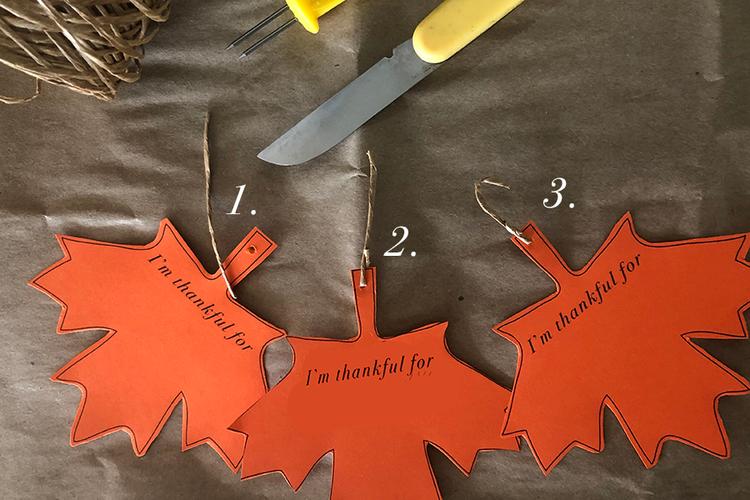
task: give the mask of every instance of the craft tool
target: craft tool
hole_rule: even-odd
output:
[[[317,157],[337,144],[437,68],[521,4],[525,0],[446,0],[419,24],[411,38],[394,49],[392,56],[383,59],[315,110],[258,155],[264,161],[284,166],[296,165]]]
[[[230,43],[226,48],[228,50],[238,45],[286,13],[291,11],[292,17],[253,44],[240,55],[240,59],[244,59],[256,50],[298,22],[308,31],[314,34],[319,33],[319,18],[343,2],[345,0],[286,0],[285,4]]]

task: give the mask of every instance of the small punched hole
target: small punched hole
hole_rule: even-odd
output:
[[[254,255],[257,251],[256,247],[251,245],[247,248],[247,252],[252,255],[253,253]]]

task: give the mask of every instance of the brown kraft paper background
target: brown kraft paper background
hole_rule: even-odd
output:
[[[337,147],[301,168],[279,168],[262,163],[255,155],[294,123],[401,43],[438,1],[350,0],[322,19],[321,33],[314,37],[297,25],[243,63],[223,47],[240,32],[274,10],[281,2],[174,1],[172,17],[147,49],[143,79],[121,87],[117,101],[105,103],[44,84],[42,96],[27,105],[0,107],[0,220],[2,224],[0,311],[0,491],[4,498],[328,498],[332,456],[322,458],[295,497],[280,473],[240,482],[207,445],[181,454],[181,407],[177,408],[145,458],[134,457],[127,434],[119,432],[73,449],[68,446],[70,428],[81,394],[75,387],[49,382],[49,376],[102,335],[96,332],[55,335],[59,306],[25,282],[61,256],[54,232],[134,245],[152,241],[161,218],[169,216],[208,269],[215,269],[203,211],[202,116],[210,108],[214,219],[219,249],[225,255],[256,224],[280,245],[280,249],[236,289],[241,302],[265,319],[295,335],[347,338],[356,332],[349,270],[358,266],[366,215],[366,149],[372,149],[380,170],[372,245],[373,263],[379,271],[379,329],[385,337],[433,322],[449,320],[448,343],[455,355],[510,389],[516,365],[515,347],[490,331],[494,324],[554,290],[552,281],[508,241],[508,235],[478,208],[471,193],[474,180],[491,174],[514,187],[511,192],[486,191],[489,203],[516,226],[534,219],[573,268],[583,267],[624,212],[632,210],[639,233],[648,240],[661,241],[750,231],[750,29],[750,3],[742,0],[530,0]],[[677,442],[667,442],[658,466],[646,471],[611,412],[604,415],[606,448],[599,456],[575,449],[544,479],[525,443],[521,452],[482,452],[469,479],[434,448],[429,454],[443,498],[726,498],[750,491],[750,397],[725,397],[719,406],[732,446],[732,458],[723,461]],[[699,341],[708,352],[745,377],[750,376],[750,341]],[[288,371],[292,356],[285,340],[266,351],[267,371],[273,385]],[[1,68],[0,93],[22,95],[34,89],[29,77]],[[403,258],[382,256],[397,240],[390,232],[401,224],[410,228]],[[543,208],[555,176],[568,181],[560,209]],[[248,185],[237,216],[228,216],[240,184]]]

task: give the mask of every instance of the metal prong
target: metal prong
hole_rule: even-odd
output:
[[[226,51],[234,47],[255,33],[263,28],[288,10],[289,10],[289,7],[286,3],[270,15],[254,26],[229,44],[226,48]]]
[[[296,18],[292,18],[261,39],[256,42],[247,49],[240,55],[239,59],[241,60],[245,58],[266,43],[271,40],[296,23]]]

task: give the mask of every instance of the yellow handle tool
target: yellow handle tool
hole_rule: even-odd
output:
[[[462,49],[521,4],[525,0],[444,0],[444,2],[433,11],[419,24],[414,33],[413,40],[414,50],[420,58],[426,62],[436,64],[444,62]]]
[[[289,19],[259,40],[254,43],[239,56],[241,60],[275,37],[299,21],[307,31],[315,34],[319,32],[319,18],[346,0],[286,0],[285,4],[230,43],[226,48],[230,49],[236,46],[290,10],[294,17]]]
[[[286,0],[287,5],[296,18],[303,26],[308,31],[315,34],[319,32],[319,26],[318,19],[346,0]]]

